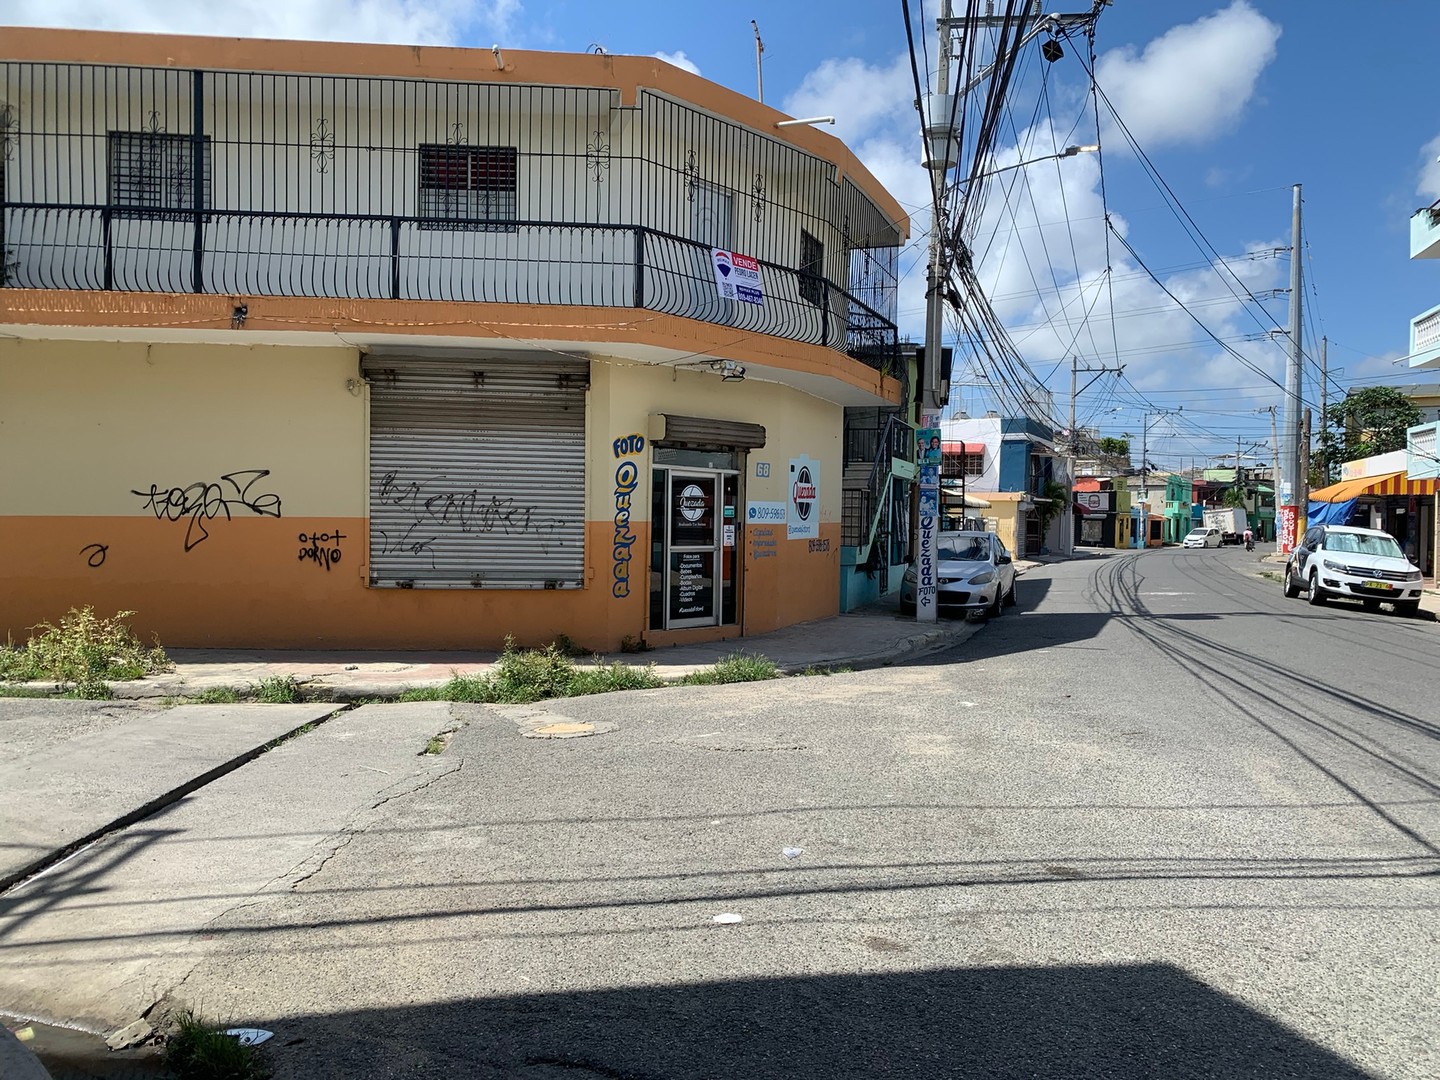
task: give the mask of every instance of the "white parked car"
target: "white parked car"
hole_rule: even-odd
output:
[[[1383,602],[1391,603],[1399,614],[1414,615],[1418,610],[1424,583],[1420,569],[1408,560],[1393,537],[1382,531],[1348,526],[1322,525],[1308,529],[1288,559],[1284,575],[1284,596],[1292,598],[1305,591],[1311,604],[1323,604],[1327,599],[1340,597],[1361,599],[1367,608],[1376,609]]]
[[[939,533],[936,542],[937,568],[937,597],[940,610],[963,610],[971,614],[999,615],[1004,607],[1015,604],[1015,584],[1016,574],[1011,555],[993,533],[971,531]],[[916,609],[917,577],[913,564],[902,578],[900,609],[902,614],[913,615]]]
[[[1217,548],[1222,545],[1223,539],[1221,532],[1218,528],[1210,527],[1197,527],[1185,536],[1182,542],[1182,548]]]

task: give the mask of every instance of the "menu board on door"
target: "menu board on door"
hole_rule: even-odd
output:
[[[669,616],[670,620],[711,619],[715,613],[715,551],[671,552],[669,603]]]

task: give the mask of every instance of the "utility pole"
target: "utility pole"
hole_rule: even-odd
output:
[[[1285,442],[1283,471],[1277,489],[1277,512],[1290,531],[1287,544],[1282,544],[1278,550],[1287,554],[1302,528],[1304,508],[1298,504],[1303,479],[1300,470],[1300,413],[1303,394],[1302,345],[1302,189],[1300,184],[1294,184],[1293,192],[1289,311],[1289,362],[1286,375],[1283,425]]]
[[[757,83],[757,100],[763,105],[763,82],[762,59],[764,48],[756,20],[751,20],[754,33],[756,49]]]
[[[943,320],[943,286],[949,277],[942,240],[947,231],[943,220],[948,171],[959,162],[953,122],[956,110],[948,94],[952,35],[951,0],[941,0],[937,27],[939,40],[935,94],[925,103],[926,166],[930,174],[932,197],[932,217],[928,252],[924,367],[918,424],[923,433],[941,426],[941,381]],[[939,529],[939,462],[932,465],[921,457],[918,467],[917,501],[918,508],[915,550],[916,582],[916,621],[933,624],[938,616],[937,538]]]
[[[1106,373],[1123,373],[1123,364],[1116,367],[1078,367],[1079,357],[1072,355],[1069,412],[1069,430],[1067,459],[1069,482],[1072,489],[1075,482],[1078,453],[1077,402],[1078,393],[1088,388]],[[1067,505],[1064,516],[1067,522],[1066,550],[1073,553],[1074,540],[1073,499]],[[1077,390],[1077,378],[1080,371],[1095,374],[1084,387]]]
[[[1328,419],[1328,338],[1322,335],[1321,348],[1320,412],[1320,438],[1323,440],[1328,429],[1327,423]],[[1328,485],[1331,475],[1331,464],[1328,451],[1323,455],[1324,479]]]
[[[1307,406],[1303,412],[1300,472],[1300,482],[1298,491],[1299,505],[1305,508],[1308,514],[1308,501],[1309,485],[1308,480],[1310,459],[1311,409]]]
[[[1012,19],[991,14],[954,19],[952,0],[940,0],[937,23],[938,41],[935,90],[922,105],[926,167],[930,174],[933,216],[930,230],[927,281],[923,384],[919,389],[919,426],[923,432],[940,428],[942,406],[941,379],[944,292],[950,276],[943,239],[952,223],[943,220],[948,172],[959,163],[960,152],[954,120],[965,113],[957,98],[965,96],[1000,69],[1002,56],[964,81],[956,97],[951,97],[950,76],[955,32],[966,34],[966,51],[970,54],[970,36],[1001,27],[1012,28]],[[939,518],[939,466],[920,462],[917,489],[918,517],[914,551],[917,579],[916,621],[933,622],[937,618],[935,549]],[[1016,29],[1018,35],[1006,48],[1018,50],[1047,30],[1053,33],[1094,22],[1099,8],[1080,14],[1043,14],[1037,0]],[[1057,42],[1051,42],[1047,58],[1056,59],[1064,53]]]

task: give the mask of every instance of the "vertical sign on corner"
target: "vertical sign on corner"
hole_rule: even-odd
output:
[[[918,522],[916,556],[916,619],[921,622],[935,622],[938,615],[936,561],[940,514],[939,496],[940,490],[941,435],[939,414],[927,413],[921,416],[921,426],[917,434],[918,490]]]
[[[789,479],[787,521],[787,539],[816,539],[820,536],[819,525],[820,510],[819,503],[820,468],[819,462],[803,455],[789,460]]]

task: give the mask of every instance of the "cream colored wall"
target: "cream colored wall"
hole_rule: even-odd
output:
[[[636,433],[647,437],[644,454],[624,455],[637,463],[641,473],[633,515],[636,520],[649,520],[649,424],[651,414],[668,413],[762,424],[766,428],[767,446],[749,452],[744,491],[746,500],[788,502],[788,461],[804,454],[820,462],[820,522],[839,522],[842,508],[842,408],[781,385],[749,379],[724,382],[714,373],[637,364],[615,359],[593,358],[589,442],[592,451],[587,519],[610,520],[615,514],[615,470],[620,460],[613,451],[614,440]],[[770,478],[756,478],[755,464],[769,462]]]
[[[241,470],[271,470],[250,492],[278,495],[285,515],[364,517],[366,494],[366,408],[354,349],[7,340],[0,339],[0,455],[11,465],[0,472],[0,513],[7,515],[154,515],[138,492],[220,482],[223,475]]]

